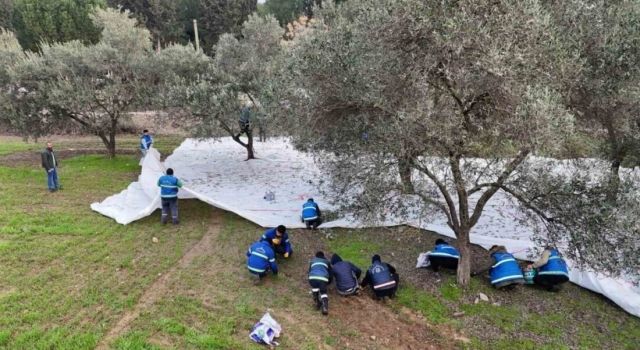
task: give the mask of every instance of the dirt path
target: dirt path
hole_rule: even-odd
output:
[[[174,266],[165,273],[146,289],[134,308],[124,313],[118,321],[101,340],[95,349],[102,350],[109,349],[110,344],[127,330],[132,322],[139,317],[142,312],[150,307],[164,296],[168,294],[169,290],[170,282],[180,270],[189,266],[195,258],[206,255],[213,254],[213,242],[220,231],[222,224],[222,215],[219,210],[213,209],[209,223],[208,230],[203,236],[200,241],[193,245]]]

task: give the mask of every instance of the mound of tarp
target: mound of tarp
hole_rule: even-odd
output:
[[[286,139],[273,139],[257,145],[257,160],[245,161],[245,150],[229,138],[216,140],[203,140],[187,139],[162,164],[159,153],[152,148],[143,161],[141,174],[137,182],[132,183],[127,189],[98,203],[91,204],[92,209],[125,225],[149,215],[160,207],[158,179],[166,168],[172,167],[176,174],[185,184],[179,194],[180,198],[196,198],[224,210],[230,211],[263,227],[273,227],[282,224],[292,228],[304,228],[300,218],[301,205],[308,198],[313,197],[325,211],[332,209],[318,189],[319,184],[323,184],[321,173],[311,156],[295,150]],[[518,258],[526,259],[534,245],[531,239],[533,232],[531,228],[522,224],[521,215],[516,203],[503,193],[498,192],[487,205],[480,220],[473,230],[471,241],[486,248],[496,244],[503,245]],[[640,317],[640,288],[621,278],[612,278],[574,268],[570,270],[570,280],[581,286],[606,296],[630,313]],[[408,220],[390,217],[375,225],[393,226],[403,224],[434,231],[450,237],[454,236],[443,215],[426,218],[421,215],[416,215]],[[321,227],[363,227],[371,225],[349,218],[343,218],[325,223]]]

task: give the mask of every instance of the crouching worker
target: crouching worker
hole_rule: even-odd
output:
[[[438,272],[440,267],[451,269],[457,269],[458,263],[460,256],[458,250],[454,247],[448,244],[442,239],[438,238],[435,242],[435,246],[433,250],[429,253],[428,258],[430,262],[430,265],[434,272]]]
[[[372,258],[372,264],[367,271],[366,275],[361,285],[363,288],[370,284],[377,299],[381,299],[385,297],[393,298],[397,290],[399,278],[395,268],[390,264],[381,262],[380,256],[376,254]]]
[[[322,222],[321,217],[321,213],[318,205],[314,202],[313,198],[309,198],[306,203],[303,204],[301,217],[303,222],[306,224],[306,229],[316,229]]]
[[[314,258],[310,261],[308,273],[308,278],[314,301],[318,309],[320,309],[323,315],[328,315],[328,303],[327,286],[331,281],[331,266],[329,262],[322,251],[316,253]]]
[[[490,271],[491,284],[496,288],[513,287],[518,284],[524,284],[524,277],[521,269],[513,255],[507,252],[505,246],[498,246],[494,245],[489,252],[495,263],[491,266]]]
[[[338,254],[333,254],[332,258],[331,258],[332,274],[335,280],[336,288],[339,294],[345,296],[356,294],[359,288],[358,282],[362,272],[358,267],[347,261],[343,261]]]
[[[247,257],[247,267],[249,271],[255,279],[254,283],[258,283],[262,278],[266,276],[268,271],[271,270],[274,276],[278,274],[278,269],[274,251],[268,242],[259,241],[252,244],[246,253]]]
[[[276,253],[281,255],[285,258],[289,258],[292,253],[292,248],[285,226],[280,225],[275,228],[269,229],[265,231],[261,238],[261,241],[267,242],[272,245],[273,249]]]
[[[548,246],[544,251],[540,259],[533,264],[528,265],[528,269],[537,269],[537,273],[534,278],[534,283],[550,291],[557,291],[560,285],[568,281],[569,280],[568,269],[565,260],[560,255],[557,249]]]

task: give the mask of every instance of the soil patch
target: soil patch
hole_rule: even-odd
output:
[[[193,245],[174,266],[161,276],[145,290],[138,302],[132,309],[124,313],[118,321],[101,340],[96,349],[108,349],[110,343],[116,339],[126,331],[134,320],[138,318],[143,311],[149,308],[169,292],[171,286],[170,282],[175,279],[180,270],[185,268],[191,264],[193,260],[199,257],[208,255],[213,253],[213,242],[220,231],[222,223],[221,212],[214,209],[208,226],[208,230],[203,236],[200,241]]]

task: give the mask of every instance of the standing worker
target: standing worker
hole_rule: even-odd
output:
[[[323,315],[328,315],[328,302],[327,285],[331,283],[331,266],[329,262],[322,251],[318,251],[310,262],[308,272],[308,278],[314,301],[318,309],[320,309]]]
[[[528,269],[537,269],[537,272],[534,278],[534,283],[541,286],[550,291],[558,291],[560,285],[568,281],[569,279],[568,269],[565,260],[560,255],[559,251],[555,248],[551,246],[547,246],[539,260],[532,264],[528,265]]]
[[[275,253],[271,246],[268,242],[258,241],[251,245],[246,254],[247,256],[247,267],[249,271],[256,280],[253,282],[256,284],[264,277],[266,276],[268,271],[271,270],[274,276],[278,274],[278,268],[275,257]]]
[[[272,228],[265,231],[261,238],[261,241],[264,241],[272,245],[273,248],[276,253],[284,256],[284,258],[289,258],[292,253],[292,248],[286,229],[285,225],[280,225],[275,228]]]
[[[60,189],[61,187],[59,184],[57,173],[57,168],[59,164],[55,156],[53,149],[52,142],[47,142],[46,149],[41,152],[41,157],[42,167],[46,170],[48,187],[49,192],[54,192]]]
[[[459,259],[460,255],[456,248],[448,244],[442,239],[438,238],[435,242],[435,246],[433,250],[429,253],[428,258],[430,262],[430,265],[434,272],[438,272],[440,267],[451,269],[457,269]]]
[[[377,299],[382,299],[385,297],[393,298],[398,288],[399,278],[395,268],[390,264],[382,262],[380,256],[376,254],[372,258],[372,264],[369,268],[361,285],[363,287],[365,287],[371,283],[372,288]]]
[[[496,288],[501,289],[499,288],[507,287],[511,288],[518,284],[524,284],[524,276],[522,270],[512,254],[508,253],[505,247],[494,245],[489,251],[489,253],[494,260],[495,264],[491,266],[490,271],[491,284]]]
[[[313,198],[309,198],[302,206],[302,211],[301,216],[302,220],[306,225],[307,230],[311,228],[315,230],[322,222],[321,217],[321,213],[318,205],[314,202]]]
[[[359,281],[362,271],[349,261],[343,261],[339,255],[334,253],[331,259],[332,273],[335,280],[336,288],[339,294],[343,296],[353,295],[356,294],[359,289]]]
[[[174,176],[173,177],[174,172],[172,168],[168,168],[166,171],[166,175],[160,177],[157,184],[161,189],[161,197],[162,207],[161,224],[167,224],[169,212],[171,213],[173,225],[177,225],[179,223],[178,216],[178,203],[177,205],[179,187],[180,189],[183,185],[181,180]]]
[[[143,158],[145,157],[148,151],[151,147],[153,144],[153,139],[148,130],[146,129],[142,131],[144,132],[143,133],[140,138],[140,149]]]

